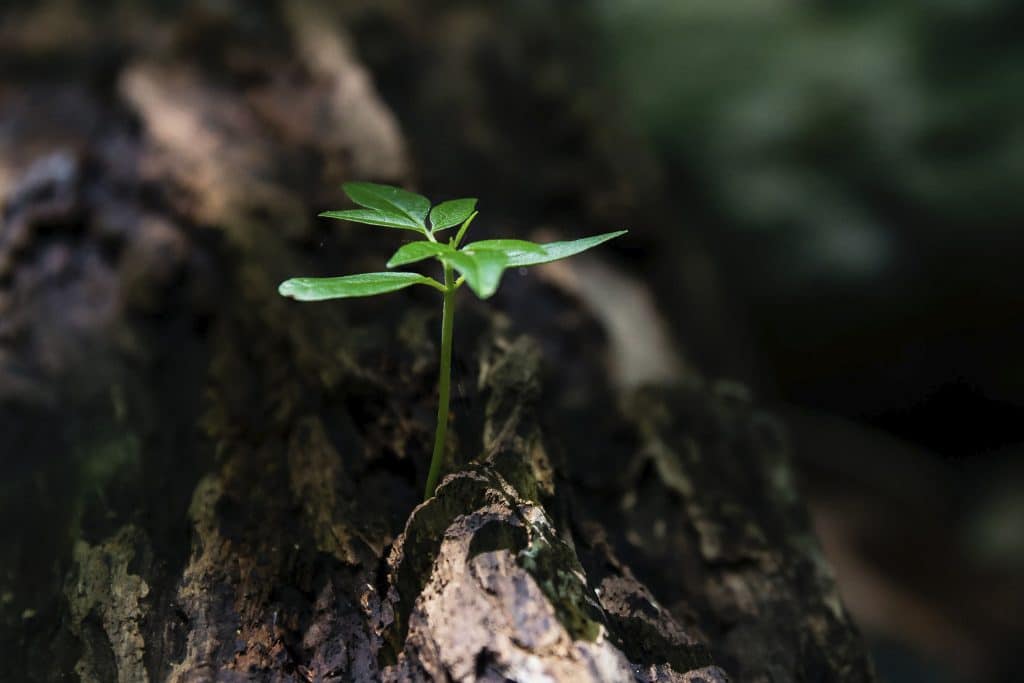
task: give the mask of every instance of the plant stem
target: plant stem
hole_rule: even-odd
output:
[[[456,247],[460,244],[463,237],[479,212],[474,211],[463,223],[452,243],[452,247]]]
[[[446,443],[449,412],[450,387],[454,310],[456,289],[453,282],[453,271],[450,265],[444,264],[444,283],[446,288],[443,297],[442,327],[438,408],[434,447],[425,490],[424,501],[433,495],[439,479]]]

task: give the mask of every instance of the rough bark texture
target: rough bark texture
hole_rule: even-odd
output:
[[[538,278],[512,275],[492,308],[461,298],[456,333],[457,377],[447,475],[434,498],[419,504],[429,454],[436,372],[437,293],[406,291],[375,300],[303,306],[276,296],[276,284],[286,276],[375,270],[395,245],[394,235],[320,224],[314,213],[342,201],[335,189],[346,178],[412,183],[451,194],[482,181],[495,206],[491,226],[523,231],[553,220],[586,221],[594,233],[636,201],[635,178],[656,175],[640,152],[616,141],[599,109],[582,106],[553,32],[525,10],[440,4],[349,3],[335,13],[291,1],[235,20],[229,3],[197,3],[170,24],[120,5],[123,24],[82,12],[79,19],[110,53],[98,63],[75,63],[76,50],[32,28],[37,15],[23,8],[17,35],[5,27],[0,51],[23,75],[0,86],[0,196],[0,433],[10,480],[3,484],[0,574],[0,676],[1,680],[170,681],[491,680],[696,681],[872,680],[864,647],[842,608],[793,483],[784,431],[735,386],[703,380],[680,357],[663,358],[671,386],[643,384],[651,370],[608,363],[623,342],[615,315],[593,302],[603,265],[549,271]],[[460,144],[441,156],[442,141]]]

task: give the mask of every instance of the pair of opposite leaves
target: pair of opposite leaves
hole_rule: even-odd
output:
[[[538,265],[572,256],[626,233],[625,229],[575,240],[542,244],[516,239],[500,239],[477,241],[458,247],[463,233],[475,216],[476,198],[449,200],[433,206],[427,198],[396,187],[363,182],[343,184],[346,195],[362,208],[324,212],[319,216],[420,233],[425,239],[401,246],[386,264],[388,268],[410,264],[432,257],[458,272],[478,297],[485,299],[493,295],[506,268]],[[281,283],[279,294],[304,301],[370,296],[398,290],[420,283],[446,292],[445,285],[432,278],[413,272],[392,271],[323,278],[294,278]],[[437,240],[436,233],[461,225],[458,236],[446,243]]]

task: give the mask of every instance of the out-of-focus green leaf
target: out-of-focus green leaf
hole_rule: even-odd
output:
[[[481,250],[474,252],[457,251],[448,245],[425,241],[420,241],[404,245],[396,251],[388,263],[388,267],[403,265],[434,257],[452,267],[465,277],[466,284],[483,300],[493,295],[497,288],[508,259],[504,253],[494,250]]]
[[[509,253],[507,267],[520,267],[537,265],[563,259],[585,251],[624,234],[629,231],[621,230],[569,241],[554,242],[540,245],[541,252],[527,252]]]
[[[483,251],[472,253],[455,251],[441,258],[461,273],[469,286],[480,299],[487,299],[495,293],[508,260],[504,254],[494,251]]]
[[[435,280],[416,273],[402,272],[376,272],[338,277],[320,278],[292,278],[280,284],[279,293],[283,296],[290,297],[300,301],[315,301],[344,298],[371,296],[399,290],[415,284],[423,284],[439,288],[443,287]]]
[[[443,202],[433,207],[430,212],[431,229],[435,232],[459,225],[469,218],[475,210],[477,198],[463,198]]]
[[[399,248],[388,261],[386,265],[390,268],[417,262],[430,257],[439,257],[456,252],[453,248],[445,244],[426,241],[419,241],[406,244]]]
[[[373,209],[350,209],[352,210],[331,211],[321,212],[319,216],[384,227],[411,230],[422,234],[426,229],[402,215],[387,214]]]
[[[343,190],[352,201],[361,206],[378,211],[391,217],[402,217],[421,227],[425,227],[425,220],[430,208],[430,201],[425,197],[396,187],[366,182],[353,182],[343,184]]]

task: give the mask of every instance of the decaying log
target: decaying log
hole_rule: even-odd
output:
[[[377,49],[427,42],[396,4],[355,2],[338,14],[319,14],[312,3],[283,3],[254,24],[225,34],[229,18],[202,4],[151,46],[128,40],[110,78],[93,91],[58,79],[3,87],[0,262],[0,445],[13,479],[2,488],[2,520],[23,519],[0,532],[0,679],[109,681],[552,680],[593,681],[872,680],[870,661],[836,594],[792,478],[784,430],[735,386],[703,380],[685,361],[669,359],[675,379],[669,387],[645,384],[652,371],[608,373],[608,333],[578,288],[564,287],[564,272],[533,279],[513,274],[493,308],[461,299],[455,402],[446,476],[434,498],[419,503],[429,455],[436,370],[435,293],[404,291],[383,299],[303,306],[276,296],[276,284],[287,276],[374,270],[395,245],[390,236],[322,225],[311,216],[340,199],[335,187],[346,178],[406,182],[421,176],[450,193],[466,172],[430,170],[418,124],[404,125],[420,102],[385,103],[360,52],[372,35],[393,35]],[[540,148],[527,141],[546,120],[542,111],[494,141],[487,116],[454,91],[452,117],[468,122],[476,163],[502,164],[501,152],[522,142],[542,168],[615,167],[615,152],[588,119],[573,120],[559,95],[536,85],[503,96],[543,104],[579,128],[573,146]],[[630,194],[617,175],[588,186],[543,174],[515,176],[532,220],[544,220],[543,192],[558,192],[590,218]],[[434,25],[459,24],[469,36],[517,31],[494,10],[430,4]],[[485,89],[467,55],[473,42],[436,48],[456,91]],[[32,117],[63,106],[83,112],[79,129]]]

